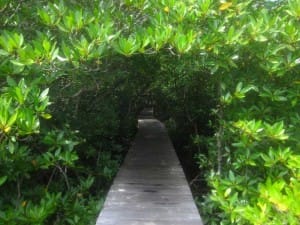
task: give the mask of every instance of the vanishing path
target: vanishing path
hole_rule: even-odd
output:
[[[96,225],[202,225],[201,219],[193,199],[192,195],[181,166],[177,157],[166,130],[163,124],[157,120],[150,117],[145,117],[139,120],[139,129],[133,145],[129,151],[122,166],[119,171],[109,192],[103,208],[98,218]]]

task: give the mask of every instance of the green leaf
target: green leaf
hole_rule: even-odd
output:
[[[20,87],[16,87],[14,90],[15,95],[16,99],[20,104],[24,104],[25,100],[25,96],[24,96]]]
[[[11,155],[12,154],[13,154],[15,150],[15,146],[13,142],[11,141],[9,141],[8,145],[8,149]]]
[[[286,11],[291,15],[294,16],[299,19],[300,17],[300,0],[289,0],[288,2],[289,10]]]
[[[270,124],[265,124],[265,132],[267,137],[269,138],[284,141],[282,140],[286,140],[290,137],[286,134],[285,135],[284,122],[282,121],[278,122],[273,124],[274,125]]]
[[[229,196],[232,190],[231,188],[227,188],[224,194],[224,196],[225,198]]]
[[[49,40],[45,39],[44,39],[42,43],[43,47],[46,52],[50,52],[51,48],[51,44]]]
[[[47,96],[49,92],[49,88],[46,88],[40,95],[39,97],[39,101],[42,102],[46,100],[48,96]]]
[[[10,60],[11,63],[17,66],[24,66],[25,64],[17,60]]]
[[[7,79],[7,84],[11,87],[17,86],[17,84],[14,79],[13,79],[9,76],[8,75],[6,81]]]
[[[124,55],[128,57],[132,55],[132,54],[140,48],[139,43],[137,43],[137,39],[136,39],[133,37],[126,38],[124,37],[120,37],[118,40],[118,42],[114,44],[114,49],[119,53]]]
[[[2,49],[0,49],[0,57],[1,55],[4,56],[9,56],[10,54],[10,53]]]
[[[41,115],[44,119],[48,119],[47,120],[52,118],[52,115],[47,113],[42,113]]]
[[[39,9],[38,10],[38,14],[43,22],[44,23],[47,25],[51,25],[51,19],[47,12],[43,10]]]
[[[4,184],[6,182],[7,178],[7,176],[3,176],[1,177],[0,178],[0,186]]]
[[[7,123],[7,126],[11,127],[15,122],[18,116],[18,112],[15,112],[9,119]]]

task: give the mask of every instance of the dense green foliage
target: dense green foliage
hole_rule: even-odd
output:
[[[136,116],[149,95],[155,100],[157,112],[173,130],[181,131],[190,147],[195,149],[195,159],[204,173],[211,190],[199,202],[200,210],[207,224],[298,224],[300,219],[300,203],[294,199],[300,199],[300,117],[299,113],[300,81],[300,0],[281,1],[255,0],[251,1],[175,0],[137,0],[43,1],[39,0],[23,1],[0,0],[0,80],[1,84],[0,109],[0,224],[94,224],[105,191],[114,175],[135,131]]]

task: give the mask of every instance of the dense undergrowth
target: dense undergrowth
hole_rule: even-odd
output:
[[[299,225],[300,213],[300,203],[294,200],[300,198],[299,106],[300,90],[299,64],[300,28],[300,0],[279,1],[260,0],[238,1],[188,0],[184,1],[166,0],[97,0],[83,1],[63,0],[43,1],[39,0],[23,1],[0,0],[0,186],[0,224],[36,225],[47,224],[94,224],[107,189],[135,133],[137,115],[149,98],[154,102],[156,114],[169,126],[174,142],[185,146],[178,154],[191,156],[203,173],[195,179],[206,180],[207,188],[200,190],[199,207],[206,224]]]

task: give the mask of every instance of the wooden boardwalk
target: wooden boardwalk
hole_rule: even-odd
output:
[[[103,208],[97,220],[96,225],[194,225],[203,225],[181,166],[163,124],[157,120],[150,117],[145,117],[139,120],[139,129],[136,138],[132,147],[129,151],[122,166],[119,171],[109,192]]]

